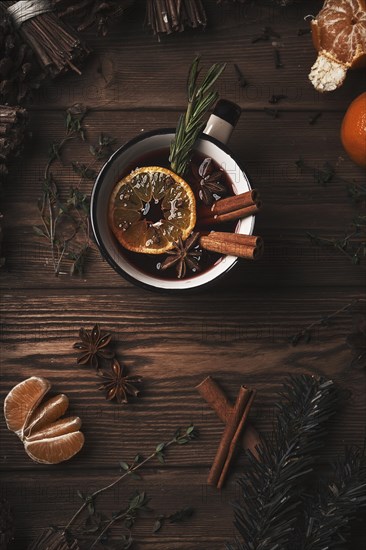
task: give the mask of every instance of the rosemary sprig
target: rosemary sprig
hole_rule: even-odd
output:
[[[243,498],[235,507],[235,525],[240,535],[241,540],[237,540],[235,546],[227,545],[228,550],[261,550],[290,549],[289,542],[292,538],[301,501],[298,490],[308,473],[312,471],[316,456],[323,444],[326,433],[325,424],[334,413],[337,405],[337,393],[333,382],[319,377],[302,375],[289,378],[284,385],[284,390],[280,394],[281,400],[278,404],[273,436],[269,438],[262,436],[261,441],[257,448],[258,457],[249,453],[249,464],[244,475],[238,480],[243,492]]]
[[[327,548],[334,548],[343,547],[349,533],[349,524],[361,509],[366,507],[366,459],[364,450],[356,448],[347,448],[343,457],[339,458],[335,463],[333,476],[326,480],[321,482],[317,498],[305,503],[305,529],[298,533],[296,548],[300,550],[323,550]]]
[[[184,176],[193,150],[194,145],[205,124],[204,118],[209,109],[214,105],[218,98],[218,92],[212,89],[217,80],[225,69],[226,64],[216,64],[212,65],[200,84],[198,81],[201,70],[199,67],[200,58],[196,57],[189,70],[187,86],[188,102],[188,106],[185,115],[180,116],[177,127],[175,137],[171,143],[169,160],[172,170],[179,175]]]

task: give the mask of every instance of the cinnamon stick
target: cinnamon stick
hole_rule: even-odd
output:
[[[232,412],[225,427],[222,437],[207,480],[208,484],[216,486],[219,480],[225,463],[227,459],[232,440],[236,433],[247,405],[251,396],[251,392],[246,386],[241,386]]]
[[[200,236],[200,244],[204,249],[221,254],[231,255],[247,259],[254,260],[259,259],[263,252],[263,242],[261,238],[253,236],[226,232],[212,232],[208,234]]]
[[[245,427],[251,407],[253,403],[255,397],[256,391],[252,391],[241,418],[236,430],[231,440],[227,454],[225,462],[222,469],[221,474],[217,483],[217,488],[222,489],[227,475],[236,451],[242,433]]]
[[[223,214],[213,214],[212,216],[204,217],[199,220],[199,223],[203,225],[209,225],[234,221],[248,217],[257,214],[260,209],[261,209],[262,205],[261,201],[259,201],[252,205],[245,207]]]
[[[222,389],[211,376],[207,376],[196,388],[201,396],[216,413],[218,417],[223,423],[227,423],[233,410],[233,406]],[[242,446],[245,450],[249,450],[253,455],[257,456],[256,446],[259,444],[259,434],[253,425],[249,422],[247,422],[242,438]]]
[[[257,190],[254,189],[247,192],[225,198],[220,199],[214,203],[211,209],[214,215],[219,215],[224,214],[244,208],[256,204],[259,200],[259,195]]]
[[[207,376],[200,384],[196,386],[197,391],[199,392],[201,396],[210,406],[214,410],[221,421],[226,424],[228,421],[233,411],[233,407],[231,403],[223,391],[220,387],[211,376]]]

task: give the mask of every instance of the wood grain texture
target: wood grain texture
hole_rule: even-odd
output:
[[[182,108],[186,103],[185,87],[187,68],[196,54],[200,53],[206,65],[216,62],[227,62],[227,68],[219,86],[221,95],[247,108],[264,108],[273,94],[285,94],[288,98],[284,104],[294,109],[325,110],[344,109],[350,99],[365,90],[365,70],[350,72],[343,87],[331,95],[319,94],[314,90],[307,76],[316,58],[310,35],[298,36],[298,29],[309,26],[304,20],[305,15],[317,13],[322,5],[322,1],[307,1],[284,10],[263,6],[263,2],[249,2],[245,5],[227,3],[217,7],[216,0],[206,0],[209,22],[206,31],[190,30],[168,36],[160,43],[143,27],[144,15],[144,2],[140,1],[140,6],[126,14],[114,27],[105,41],[96,38],[93,31],[85,35],[87,42],[94,51],[81,76],[70,75],[41,89],[33,107],[38,109],[47,106],[54,108],[65,107],[76,101],[82,101],[100,109],[149,109],[154,107],[164,111],[170,108]],[[264,26],[270,27],[281,36],[265,42],[252,43],[252,39],[263,33]],[[245,89],[239,87],[233,64],[239,65],[248,83]],[[275,68],[273,41],[281,52],[282,69]]]
[[[35,373],[52,379],[54,391],[67,393],[71,401],[71,414],[78,414],[83,420],[87,443],[83,452],[63,468],[109,468],[121,458],[120,452],[127,458],[169,436],[177,426],[195,422],[202,430],[202,441],[193,448],[192,452],[173,455],[172,465],[210,465],[223,428],[214,413],[207,408],[194,388],[208,374],[218,378],[233,400],[240,384],[246,384],[259,390],[253,410],[253,419],[260,431],[270,431],[275,393],[287,373],[305,372],[333,377],[346,389],[352,392],[352,396],[337,422],[337,430],[323,458],[341,451],[344,444],[361,443],[365,424],[364,373],[349,368],[351,356],[343,338],[352,327],[352,319],[345,313],[330,328],[315,332],[313,343],[294,348],[288,342],[292,334],[323,315],[344,305],[343,292],[336,293],[336,298],[324,299],[322,291],[309,291],[301,297],[287,291],[286,297],[273,293],[253,292],[245,296],[223,293],[214,297],[209,294],[183,299],[149,295],[148,299],[137,290],[127,293],[91,291],[87,294],[59,292],[55,294],[32,291],[22,291],[15,302],[13,293],[3,295],[3,349],[2,366],[4,395],[17,381]],[[90,368],[76,366],[72,343],[76,342],[79,326],[89,326],[98,321],[104,329],[113,331],[119,355],[131,371],[144,377],[142,398],[129,407],[119,407],[106,402],[97,388],[98,379]],[[3,430],[3,469],[32,469],[33,465],[23,452],[17,437]]]
[[[292,347],[288,339],[304,327],[365,295],[365,271],[337,253],[319,249],[306,238],[307,230],[330,238],[341,237],[353,218],[364,210],[351,204],[347,194],[347,183],[364,183],[366,174],[346,157],[338,135],[344,112],[351,100],[365,89],[366,71],[350,72],[343,87],[331,95],[316,94],[306,77],[316,56],[309,35],[297,36],[298,29],[306,27],[304,15],[318,13],[322,0],[301,2],[282,11],[268,6],[269,2],[224,3],[218,6],[215,0],[205,0],[210,24],[205,32],[188,30],[165,38],[160,44],[143,28],[144,2],[136,1],[137,7],[126,14],[105,39],[97,38],[92,31],[84,35],[94,51],[81,77],[71,74],[40,89],[30,107],[32,139],[23,155],[15,160],[4,193],[6,267],[0,273],[1,299],[1,404],[8,391],[22,379],[38,373],[51,379],[53,393],[66,392],[70,399],[69,413],[81,415],[86,441],[84,450],[70,462],[56,466],[38,466],[27,457],[18,438],[0,421],[0,493],[8,498],[15,513],[17,535],[13,550],[23,550],[41,528],[50,524],[64,525],[79,504],[78,489],[87,494],[116,477],[120,460],[131,460],[137,452],[148,453],[160,442],[169,439],[177,427],[194,423],[200,428],[200,438],[190,446],[170,449],[166,464],[150,463],[140,484],[131,480],[99,501],[102,509],[112,513],[121,507],[134,489],[146,489],[156,513],[170,513],[185,506],[193,506],[197,512],[187,525],[167,525],[156,535],[151,534],[155,515],[137,521],[135,550],[222,550],[235,536],[231,502],[239,496],[235,480],[247,466],[241,453],[223,493],[206,486],[206,478],[224,427],[194,388],[208,373],[216,378],[233,402],[240,384],[248,384],[259,390],[250,418],[260,432],[270,433],[277,394],[287,373],[320,374],[335,379],[343,391],[343,405],[333,422],[318,463],[322,472],[347,444],[363,444],[365,433],[365,371],[349,367],[352,356],[344,338],[352,331],[356,315],[346,311],[327,327],[316,327],[311,342]],[[116,274],[93,247],[83,278],[53,277],[48,249],[34,234],[31,227],[39,222],[37,206],[49,145],[64,135],[64,109],[77,101],[93,108],[85,123],[90,141],[95,143],[101,131],[117,138],[118,146],[144,130],[175,126],[179,113],[184,110],[186,69],[198,51],[205,65],[224,60],[228,65],[220,84],[221,95],[238,103],[245,109],[229,145],[260,192],[265,207],[257,219],[255,232],[265,239],[265,257],[258,263],[241,262],[217,288],[191,296],[151,294],[136,288]],[[106,402],[91,368],[77,366],[74,345],[80,326],[91,328],[95,322],[113,333],[115,350],[130,372],[144,377],[141,398],[124,407]],[[65,150],[65,165],[54,167],[63,194],[79,181],[70,168],[71,160],[90,163],[88,146],[75,142]],[[311,170],[299,174],[295,164],[300,157],[312,168],[321,169],[326,161],[336,168],[336,178],[325,188],[315,181]],[[362,525],[355,524],[349,549],[362,550],[365,540]],[[272,42],[251,43],[268,25],[282,36]],[[233,64],[238,63],[249,85],[239,88]],[[279,48],[284,67],[275,69],[274,46]],[[268,102],[274,93],[288,96],[275,107]],[[263,111],[267,107],[280,109],[276,120]],[[309,116],[322,112],[315,125],[309,125]],[[365,302],[360,302],[355,311],[365,315]],[[93,183],[82,183],[82,189],[89,193]],[[112,531],[116,542],[121,529]]]

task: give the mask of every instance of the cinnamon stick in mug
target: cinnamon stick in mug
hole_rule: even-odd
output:
[[[219,215],[224,214],[254,205],[259,201],[259,195],[257,190],[250,190],[250,191],[218,200],[212,206],[211,210],[214,215]]]
[[[263,242],[261,238],[256,236],[237,234],[238,233],[215,232],[215,231],[200,237],[200,244],[204,249],[222,254],[231,255],[247,259],[254,260],[259,259],[263,252]]]

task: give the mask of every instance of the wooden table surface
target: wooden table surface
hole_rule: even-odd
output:
[[[340,236],[360,209],[349,201],[345,181],[363,183],[366,174],[352,163],[343,150],[339,136],[341,120],[350,101],[365,89],[365,72],[352,72],[341,89],[329,95],[319,95],[306,78],[316,56],[309,35],[297,36],[305,15],[317,12],[322,2],[308,2],[280,11],[261,6],[220,6],[208,1],[209,26],[205,32],[189,31],[166,38],[161,44],[142,27],[143,8],[129,12],[104,40],[89,32],[84,36],[94,51],[81,77],[72,74],[42,88],[30,109],[32,139],[21,158],[15,163],[5,190],[6,248],[7,265],[1,274],[2,294],[2,398],[19,381],[35,374],[50,378],[55,392],[65,392],[71,400],[70,412],[81,415],[86,441],[83,451],[69,462],[56,466],[35,465],[25,454],[17,437],[1,423],[1,489],[10,501],[16,520],[16,549],[22,550],[41,528],[52,524],[64,525],[80,502],[75,490],[87,493],[116,477],[121,460],[130,460],[138,452],[145,454],[177,429],[192,422],[200,428],[200,438],[190,446],[171,450],[164,466],[154,462],[146,467],[143,481],[129,481],[100,500],[101,509],[112,512],[121,507],[134,488],[146,490],[157,513],[168,513],[189,505],[197,510],[189,523],[169,525],[152,535],[152,517],[139,520],[134,531],[137,550],[219,550],[234,537],[232,502],[239,493],[234,481],[246,464],[241,456],[223,493],[206,486],[207,474],[222,433],[220,421],[202,401],[194,386],[209,374],[218,379],[232,400],[240,384],[252,385],[259,391],[251,418],[260,431],[269,432],[276,393],[287,373],[312,373],[332,377],[351,393],[332,425],[320,462],[332,460],[349,444],[362,444],[365,430],[365,371],[350,367],[351,355],[344,338],[352,329],[352,316],[345,311],[328,327],[316,328],[311,342],[293,347],[288,340],[300,329],[364,295],[365,270],[334,250],[321,249],[307,238],[307,231],[333,238]],[[243,262],[215,289],[184,297],[150,293],[128,283],[111,269],[94,246],[82,278],[53,277],[48,250],[31,230],[38,222],[37,202],[49,144],[64,135],[64,109],[78,101],[92,108],[84,126],[92,143],[101,132],[117,137],[119,145],[145,130],[174,125],[185,106],[185,81],[188,66],[198,51],[205,65],[225,61],[229,64],[219,86],[222,97],[238,102],[244,109],[230,146],[247,170],[253,184],[260,192],[265,206],[257,219],[255,233],[263,236],[266,245],[264,258],[256,263]],[[74,345],[80,326],[91,328],[95,322],[113,333],[117,353],[130,370],[144,377],[141,399],[125,407],[106,401],[97,388],[94,370],[76,366]],[[300,157],[310,166],[320,169],[326,161],[335,166],[337,176],[325,187],[315,181],[311,171],[300,174],[295,164]],[[275,68],[272,42],[251,43],[266,25],[278,31],[283,68]],[[84,144],[73,144],[66,152],[66,158],[88,162],[88,151]],[[273,93],[288,96],[278,104],[278,119],[264,112]],[[67,165],[56,168],[65,188],[77,180]],[[239,88],[233,64],[237,62],[249,83],[247,87]],[[351,550],[363,547],[362,537],[355,537]],[[309,118],[318,111],[322,113],[316,124],[309,125]],[[122,532],[116,527],[113,532],[115,538]]]

